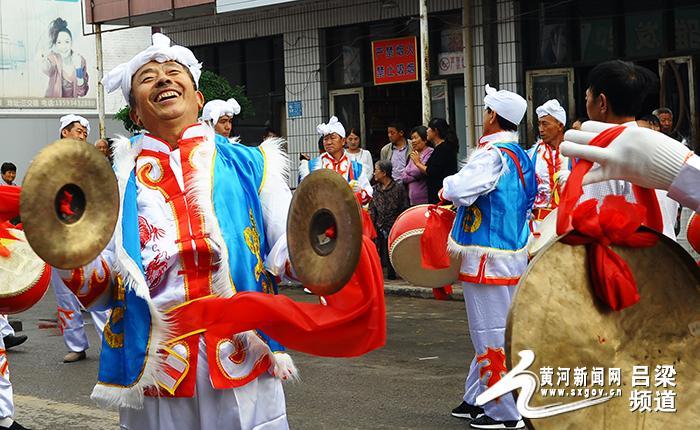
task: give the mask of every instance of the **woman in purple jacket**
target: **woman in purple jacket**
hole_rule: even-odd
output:
[[[427,128],[423,125],[414,127],[411,131],[411,140],[412,150],[410,154],[410,160],[403,172],[402,182],[408,186],[409,200],[411,206],[428,203],[428,192],[426,179],[426,175],[417,167],[416,162],[419,162],[425,166],[433,151],[432,145],[427,141]]]

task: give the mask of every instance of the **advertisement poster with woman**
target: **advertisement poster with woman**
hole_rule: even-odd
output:
[[[0,0],[0,108],[11,109],[48,109],[55,108],[96,109],[95,52],[94,36],[83,36],[83,24],[80,0]]]

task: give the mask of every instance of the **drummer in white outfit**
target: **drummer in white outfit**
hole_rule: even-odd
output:
[[[82,307],[76,297],[64,284],[56,271],[52,270],[51,284],[56,297],[57,307],[57,321],[63,336],[65,345],[69,351],[62,360],[66,363],[73,363],[86,358],[86,352],[89,347],[89,341],[84,328],[84,322],[82,314]],[[60,125],[59,132],[61,138],[68,138],[85,141],[90,131],[90,126],[88,120],[81,116],[71,114],[60,117]],[[109,311],[91,311],[90,315],[101,343],[102,335],[106,321],[109,315]]]
[[[511,395],[502,396],[499,400],[487,403],[483,409],[476,406],[476,397],[506,374],[505,337],[506,319],[517,283],[528,263],[527,243],[530,235],[528,218],[536,193],[536,180],[531,160],[518,143],[517,127],[526,112],[527,102],[520,96],[506,90],[497,91],[487,85],[483,126],[484,134],[477,149],[458,173],[444,179],[440,198],[454,202],[458,209],[448,243],[451,253],[460,255],[462,259],[459,278],[462,282],[471,338],[475,348],[475,356],[471,361],[462,403],[452,411],[453,416],[471,419],[470,427],[481,429],[515,429],[525,427]]]

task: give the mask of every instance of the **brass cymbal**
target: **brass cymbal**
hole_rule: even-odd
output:
[[[586,385],[580,388],[599,389],[607,396],[611,390],[620,390],[620,395],[600,404],[546,418],[529,420],[529,427],[536,430],[590,428],[611,430],[624,429],[658,429],[681,428],[687,423],[700,421],[700,409],[696,406],[700,394],[700,375],[698,363],[700,352],[700,271],[688,253],[676,243],[657,232],[660,237],[658,243],[648,248],[630,248],[613,246],[614,251],[626,261],[636,281],[640,299],[636,304],[620,311],[613,311],[595,297],[588,272],[588,260],[584,245],[572,246],[556,241],[542,249],[522,277],[512,303],[506,330],[506,351],[509,369],[519,361],[518,352],[528,349],[534,351],[535,359],[529,370],[538,376],[543,366],[554,369],[553,386],[541,383],[529,403],[531,408],[558,403],[564,404],[584,399],[567,394],[543,397],[539,388],[562,388],[564,393],[570,393],[575,384],[558,384],[557,368],[570,369],[572,381],[574,368],[585,368],[588,375]],[[630,410],[631,390],[650,390],[655,393],[667,389],[654,386],[656,365],[673,365],[675,372],[675,413],[642,413]],[[630,385],[634,366],[648,366],[651,387]],[[604,368],[604,386],[591,385],[592,367]],[[621,369],[621,385],[609,384],[609,368]]]
[[[304,179],[294,193],[290,207],[287,225],[287,238],[291,264],[299,280],[309,289],[317,295],[330,295],[340,290],[351,278],[359,261],[362,238],[362,224],[359,205],[346,180],[340,174],[328,169],[321,169],[312,173]]]
[[[95,259],[110,241],[117,221],[119,204],[117,180],[108,161],[94,146],[85,142],[69,139],[61,139],[42,149],[32,162],[25,177],[20,198],[20,213],[27,241],[39,257],[51,266],[64,269],[80,267]]]

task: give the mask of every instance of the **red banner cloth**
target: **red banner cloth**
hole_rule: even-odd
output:
[[[12,219],[19,215],[19,204],[21,187],[16,186],[0,185],[0,222]]]
[[[598,212],[598,201],[592,198],[576,206],[583,192],[582,183],[585,175],[591,168],[594,163],[581,159],[572,170],[562,195],[557,218],[557,235],[572,231],[561,241],[574,245],[586,244],[590,275],[595,295],[614,310],[618,311],[634,304],[640,299],[635,279],[626,262],[608,246],[615,245],[630,247],[651,247],[659,240],[656,234],[637,230],[642,225],[646,225],[655,230],[662,231],[663,225],[659,206],[654,190],[644,188],[632,185],[637,203],[628,203],[623,196],[606,196]],[[605,147],[624,131],[624,125],[608,129],[601,133],[588,144],[594,146]]]
[[[363,237],[361,256],[354,275],[346,286],[337,293],[324,298],[328,304],[298,303],[283,295],[272,295],[254,292],[241,292],[230,298],[209,297],[193,301],[175,310],[169,315],[175,322],[175,337],[194,332],[204,328],[211,334],[226,337],[233,333],[257,329],[289,348],[313,355],[332,357],[349,357],[361,355],[383,346],[386,341],[386,325],[383,274],[375,246],[369,238]]]
[[[422,267],[426,269],[437,270],[450,267],[450,257],[447,248],[448,238],[454,219],[451,215],[450,210],[436,205],[432,205],[428,207],[429,214],[425,229],[420,239],[421,255],[421,261]]]
[[[17,240],[8,230],[8,228],[16,228],[7,221],[19,216],[19,203],[21,188],[16,186],[0,185],[0,239],[2,239]],[[0,257],[9,257],[10,253],[9,249],[3,245],[1,240],[0,241]]]

